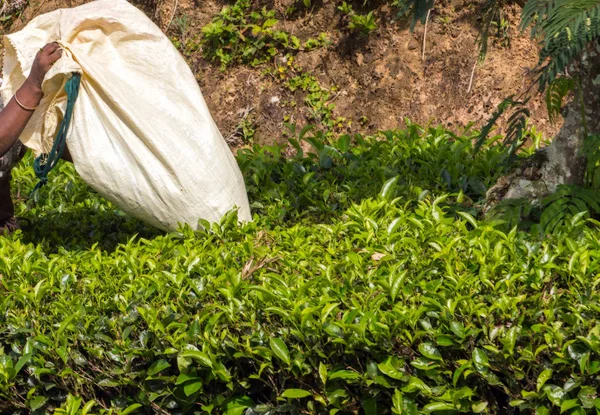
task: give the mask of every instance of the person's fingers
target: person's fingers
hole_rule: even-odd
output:
[[[55,42],[52,43],[48,44],[45,47],[44,45],[43,51],[46,53],[52,54],[53,53],[61,47]]]
[[[50,60],[50,63],[53,64],[57,61],[59,60],[62,55],[62,51],[61,51],[54,53],[49,56]]]
[[[59,48],[57,49],[49,55],[51,55],[53,57],[57,56],[60,57],[62,55],[63,51],[61,48]]]

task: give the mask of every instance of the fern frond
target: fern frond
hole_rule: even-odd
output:
[[[529,27],[531,27],[531,37],[534,38],[538,35],[542,23],[547,16],[549,11],[553,6],[556,0],[529,0],[524,6],[521,15],[520,31],[524,31]]]
[[[526,123],[530,113],[526,106],[529,100],[529,97],[523,101],[517,101],[512,98],[515,96],[510,96],[502,101],[492,115],[485,126],[482,128],[481,132],[477,138],[474,148],[475,152],[479,151],[487,139],[489,134],[499,118],[509,109],[513,108],[514,110],[508,121],[508,125],[503,143],[509,150],[509,156],[512,157],[523,141],[524,132],[526,131]]]
[[[532,35],[541,37],[542,49],[540,53],[539,72],[539,83],[542,90],[562,73],[569,64],[582,53],[587,44],[600,38],[600,0],[529,0],[523,10],[521,29],[532,26]]]
[[[507,130],[504,142],[504,145],[508,147],[509,158],[512,158],[515,154],[518,148],[523,144],[523,138],[527,128],[527,120],[530,116],[530,110],[522,104],[516,108],[512,115],[509,117]]]
[[[419,21],[422,24],[424,24],[426,20],[428,12],[433,8],[434,4],[434,0],[397,0],[393,3],[399,7],[399,15],[404,15],[410,12],[412,17],[410,30],[413,31]]]
[[[546,92],[546,105],[550,121],[554,124],[559,116],[562,108],[562,103],[564,99],[575,87],[575,83],[574,79],[566,77],[561,77],[555,79],[549,83]]]
[[[600,196],[593,190],[576,186],[561,185],[554,194],[547,197],[541,202],[543,209],[540,219],[540,224],[545,232],[552,232],[558,227],[562,225],[570,225],[572,217],[579,216],[584,216],[588,217],[592,214],[596,215],[600,213]]]
[[[490,212],[490,218],[498,220],[503,221],[507,231],[522,223],[523,220],[530,216],[533,207],[530,201],[526,199],[504,199],[493,208]]]
[[[492,23],[499,13],[500,3],[503,0],[487,0],[483,8],[481,28],[476,40],[477,44],[479,48],[479,61],[482,62],[487,54],[489,33]]]

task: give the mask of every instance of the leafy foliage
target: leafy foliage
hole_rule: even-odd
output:
[[[492,28],[496,27],[497,37],[498,39],[502,39],[505,46],[509,45],[510,38],[508,34],[508,21],[506,20],[502,11],[503,7],[508,3],[508,0],[485,0],[482,10],[480,30],[477,38],[477,42],[479,49],[479,60],[484,61],[487,54],[490,33]]]
[[[0,28],[8,28],[12,21],[20,16],[27,5],[29,1],[25,0],[0,0]]]
[[[557,227],[574,218],[587,217],[592,213],[596,215],[600,213],[600,198],[595,190],[574,186],[567,186],[563,185],[558,188],[556,192],[543,200],[542,205],[544,209],[541,215],[540,224],[545,231],[550,232],[554,231]]]
[[[283,146],[253,147],[239,151],[237,158],[246,179],[255,221],[238,227],[235,212],[204,230],[161,234],[128,217],[89,190],[66,164],[52,177],[37,206],[18,205],[30,222],[26,231],[0,241],[0,412],[113,413],[309,413],[510,413],[534,411],[546,413],[568,407],[571,413],[593,412],[600,404],[596,391],[600,369],[600,331],[597,302],[599,244],[596,231],[582,226],[575,235],[569,225],[558,225],[556,236],[541,240],[515,230],[508,232],[475,219],[472,204],[501,173],[502,150],[492,146],[472,156],[473,134],[457,136],[439,128],[423,129],[411,123],[407,130],[386,132],[376,137],[344,136],[330,143],[309,128],[292,131],[290,142],[298,154],[283,159]],[[34,183],[30,157],[15,172],[15,189],[26,195]],[[311,152],[304,153],[301,140],[313,146]]]
[[[399,15],[411,14],[411,31],[415,28],[417,23],[424,24],[427,18],[428,13],[434,6],[434,0],[396,0],[394,3],[400,8]]]
[[[351,5],[344,0],[341,5],[337,8],[344,14],[344,18],[347,22],[347,27],[351,30],[356,31],[364,35],[368,35],[377,29],[377,25],[373,11],[370,11],[366,14],[360,14],[356,13]]]
[[[530,115],[530,112],[526,105],[530,99],[528,98],[523,101],[514,100],[514,96],[510,96],[502,101],[497,108],[479,134],[475,147],[475,151],[478,151],[486,141],[490,133],[500,117],[508,110],[512,108],[513,112],[508,119],[508,123],[503,141],[503,143],[508,149],[509,158],[513,158],[516,152],[524,142],[525,133],[527,132],[527,121]]]
[[[529,0],[523,9],[521,28],[532,27],[532,36],[539,36],[542,40],[542,49],[540,53],[539,82],[542,90],[567,68],[566,67],[582,54],[586,46],[600,37],[600,2],[596,0]]]
[[[564,98],[575,88],[575,81],[573,78],[565,77],[561,77],[553,80],[548,86],[546,90],[546,105],[551,123],[555,123],[560,115]]]
[[[501,220],[510,229],[516,226],[520,229],[531,230],[538,234],[546,234],[554,232],[563,227],[579,227],[584,220],[591,218],[595,222],[600,216],[600,198],[597,193],[600,188],[600,137],[591,134],[585,139],[582,151],[586,156],[587,166],[583,186],[567,185],[560,185],[555,193],[537,202],[533,206],[532,201],[520,199],[508,199],[504,200],[494,207],[489,216],[497,220]]]
[[[534,208],[530,201],[523,199],[505,199],[496,205],[495,205],[489,214],[489,216],[504,222],[505,230],[509,231],[516,227],[520,229],[525,227],[523,222],[527,220],[532,214]]]
[[[265,73],[270,74],[275,79],[280,82],[282,86],[292,92],[301,91],[305,92],[304,101],[308,108],[309,112],[308,119],[316,126],[322,127],[322,130],[329,136],[333,135],[349,123],[344,117],[335,117],[334,112],[335,105],[331,102],[335,97],[334,93],[339,93],[339,89],[335,85],[325,88],[314,74],[305,70],[295,63],[294,57],[290,56],[281,64],[275,63],[275,68],[266,69]],[[284,103],[295,107],[296,102],[291,103]],[[286,116],[284,120],[286,123],[291,120]]]
[[[255,66],[271,61],[280,51],[289,51],[308,50],[325,45],[328,41],[324,33],[318,39],[308,39],[303,45],[298,38],[284,31],[275,29],[278,21],[275,17],[275,11],[264,8],[260,10],[252,10],[250,0],[237,0],[232,6],[226,6],[216,18],[202,28],[203,37],[201,41],[205,55],[211,59],[219,61],[223,69],[234,63],[245,63]]]

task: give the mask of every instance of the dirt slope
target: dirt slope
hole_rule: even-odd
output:
[[[277,11],[278,27],[297,36],[302,40],[325,32],[332,43],[328,47],[299,53],[294,61],[307,72],[317,77],[323,88],[332,92],[328,103],[334,103],[333,116],[346,118],[340,131],[367,132],[402,127],[404,117],[420,123],[438,123],[458,129],[471,121],[481,126],[498,103],[508,95],[521,93],[531,84],[525,73],[537,63],[536,44],[516,30],[519,8],[515,7],[505,10],[509,23],[510,46],[496,38],[491,39],[487,60],[473,70],[478,51],[475,45],[481,2],[474,0],[449,0],[437,2],[428,24],[424,54],[423,49],[423,25],[410,34],[407,21],[396,19],[396,10],[387,4],[382,4],[373,9],[380,25],[376,33],[363,37],[348,33],[337,9],[338,1],[315,2],[309,11],[303,9],[285,18],[285,10],[293,3],[288,0],[266,0],[256,4]],[[291,91],[272,76],[264,73],[265,67],[233,66],[222,72],[218,63],[207,61],[199,49],[187,58],[198,80],[212,113],[224,136],[229,137],[235,132],[242,118],[251,113],[256,129],[254,141],[262,143],[281,141],[285,115],[298,125],[314,122],[303,91]],[[228,2],[221,0],[194,1],[190,0],[167,0],[157,4],[150,0],[137,4],[171,36],[178,35],[174,19],[184,16],[191,22],[188,37],[200,36],[200,31]],[[15,21],[10,30],[18,30],[34,16],[61,7],[72,7],[84,2],[80,0],[38,0],[30,3],[19,20]],[[550,137],[556,130],[548,122],[542,97],[531,101],[532,123]]]

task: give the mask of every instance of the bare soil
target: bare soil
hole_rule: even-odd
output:
[[[403,127],[404,117],[422,124],[440,124],[458,130],[470,122],[483,125],[497,105],[507,96],[521,94],[531,86],[531,80],[526,73],[536,65],[538,57],[536,43],[517,30],[520,10],[515,5],[505,11],[510,21],[510,45],[503,44],[492,37],[487,57],[483,64],[475,65],[478,54],[476,44],[481,4],[479,0],[439,0],[429,19],[424,52],[423,47],[424,26],[419,25],[412,34],[406,19],[398,19],[394,8],[384,3],[375,8],[379,29],[368,37],[349,34],[337,8],[340,2],[328,0],[314,2],[310,10],[304,9],[300,2],[299,11],[285,18],[285,11],[294,0],[260,0],[258,4],[277,10],[279,27],[304,40],[326,32],[331,42],[331,46],[296,55],[296,63],[318,78],[322,86],[339,88],[330,99],[335,104],[334,115],[348,119],[352,123],[348,130],[355,133],[367,133]],[[189,56],[188,61],[197,78],[213,116],[225,138],[234,133],[243,116],[252,110],[257,130],[255,140],[259,143],[282,142],[284,115],[290,116],[292,122],[302,125],[310,122],[310,112],[304,101],[304,92],[291,92],[270,76],[264,74],[264,67],[252,68],[245,65],[233,66],[222,72],[218,63],[207,61],[200,50]],[[187,15],[191,22],[189,36],[200,36],[200,31],[228,2],[224,0],[167,0],[157,3],[153,0],[135,2],[169,35],[175,35],[174,17]],[[20,29],[34,16],[62,7],[72,7],[86,2],[82,0],[33,0],[12,27],[11,32]],[[547,136],[554,136],[559,126],[549,125],[543,97],[537,96],[530,104],[532,123]]]

